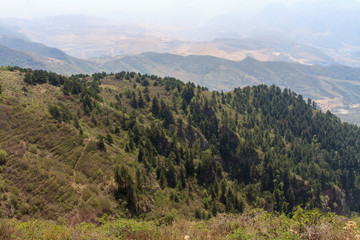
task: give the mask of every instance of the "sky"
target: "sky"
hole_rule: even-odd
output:
[[[213,17],[235,12],[240,15],[245,19],[249,19],[263,10],[267,5],[276,4],[281,4],[288,7],[291,7],[299,3],[306,2],[312,4],[317,2],[343,4],[351,2],[360,2],[360,0],[9,0],[0,0],[0,1],[6,1],[6,4],[2,4],[0,10],[0,18],[4,18],[10,17],[30,19],[41,19],[47,16],[53,16],[71,14],[78,14],[102,17],[120,22],[127,23],[145,24],[170,26],[189,27],[189,26],[198,27],[206,25]]]
[[[254,12],[259,10],[268,4],[272,3],[293,4],[301,0],[212,0],[99,0],[15,0],[11,0],[2,5],[0,9],[0,17],[34,18],[64,14],[84,14],[105,17],[116,16],[116,13],[130,13],[134,14],[159,13],[163,14],[167,12],[172,13],[184,14],[186,10],[193,12],[198,12],[208,17],[222,14],[233,11],[235,9],[241,9],[245,12]]]

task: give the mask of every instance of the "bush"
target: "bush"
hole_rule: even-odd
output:
[[[7,155],[8,155],[6,151],[2,149],[0,149],[0,165],[4,165],[6,163],[7,159]]]
[[[35,144],[31,144],[29,150],[31,153],[36,154],[37,152],[37,146]]]
[[[196,208],[195,211],[195,218],[197,219],[201,219],[202,217],[200,209]]]
[[[50,105],[48,108],[49,113],[50,113],[53,118],[59,121],[61,121],[61,114],[57,106],[53,105],[55,106]]]
[[[98,136],[98,140],[96,144],[98,149],[104,151],[106,150],[104,142],[104,137],[102,136]]]
[[[111,135],[109,133],[107,134],[105,139],[107,144],[111,145],[113,143],[113,139]]]
[[[4,220],[0,220],[0,233],[1,239],[7,240],[8,239],[13,239],[13,236],[12,236],[14,232],[14,230],[12,226]]]
[[[82,199],[86,202],[89,198],[90,200],[90,198],[93,194],[90,189],[86,188],[85,187],[82,191]]]
[[[172,214],[170,213],[166,213],[164,217],[164,220],[166,224],[171,224],[174,220],[174,218]]]
[[[110,212],[111,210],[111,203],[109,199],[103,196],[100,196],[99,199],[99,207],[101,208],[102,212]]]

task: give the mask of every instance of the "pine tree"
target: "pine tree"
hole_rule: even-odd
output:
[[[215,200],[216,199],[212,199],[211,211],[214,217],[215,216],[216,216],[218,211],[217,206]]]
[[[30,84],[34,84],[33,81],[33,77],[31,72],[27,71],[25,74],[24,81],[25,83]]]
[[[106,150],[104,142],[104,137],[102,136],[98,136],[98,140],[96,144],[97,144],[98,149],[104,151]]]
[[[170,165],[167,172],[166,171],[166,176],[167,182],[169,187],[174,188],[176,187],[177,179],[177,175],[176,170],[174,164],[170,163]]]
[[[160,108],[158,100],[156,96],[154,96],[152,100],[151,109],[150,111],[152,112],[154,116],[158,116],[160,111]]]
[[[143,162],[145,157],[144,150],[142,146],[140,144],[139,149],[138,158],[138,162]]]
[[[138,104],[137,104],[139,108],[143,108],[144,106],[144,100],[142,95],[140,91],[138,93],[138,102],[137,100]]]
[[[115,182],[117,183],[118,187],[116,194],[116,197],[119,198],[123,197],[126,201],[127,203],[127,207],[131,210],[136,212],[137,210],[137,201],[136,192],[134,188],[134,183],[127,169],[123,166],[121,168],[117,167],[115,169]]]
[[[133,91],[132,93],[130,105],[135,109],[138,107],[138,104],[135,93]]]
[[[136,176],[137,188],[141,193],[142,189],[143,182],[142,177],[142,173],[140,169],[138,167],[136,170]]]
[[[111,145],[112,143],[113,145],[113,140],[112,136],[108,133],[107,132],[106,139],[107,144]]]

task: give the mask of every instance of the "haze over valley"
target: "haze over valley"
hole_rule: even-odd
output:
[[[172,21],[146,22],[142,21],[147,15],[122,19],[111,17],[70,14],[25,19],[17,18],[2,18],[0,28],[1,64],[44,69],[67,75],[79,73],[130,71],[175,77],[185,82],[191,81],[205,86],[211,89],[228,91],[236,87],[264,83],[269,85],[274,84],[294,90],[318,102],[318,106],[324,111],[329,110],[337,114],[344,120],[358,124],[359,108],[359,100],[357,96],[358,76],[356,68],[360,66],[358,32],[353,30],[358,28],[357,15],[353,13],[360,7],[358,1],[349,1],[341,3],[320,1],[313,4],[302,2],[290,5],[272,4],[247,15],[236,7],[230,12],[210,17],[200,23],[197,18],[192,19],[194,24],[176,24]],[[337,64],[355,68],[346,68],[357,74],[350,74]],[[295,64],[311,65],[317,71],[299,70],[312,68]],[[280,75],[278,69],[287,66]],[[262,71],[270,66],[270,71]],[[249,61],[250,57],[258,61]],[[191,69],[184,65],[192,65]],[[264,62],[274,62],[269,65]]]
[[[359,66],[359,35],[360,21],[358,13],[360,9],[359,1],[351,1],[312,1],[259,4],[256,10],[249,10],[240,3],[232,8],[203,16],[206,11],[199,8],[195,10],[181,8],[176,10],[168,7],[167,14],[148,11],[144,12],[131,10],[127,13],[123,11],[95,16],[71,13],[55,16],[43,14],[29,19],[13,18],[3,18],[2,23],[17,29],[28,37],[32,41],[44,43],[49,46],[58,48],[73,56],[83,58],[106,56],[114,56],[128,54],[138,54],[144,52],[165,52],[183,55],[208,55],[226,58],[232,60],[243,60],[247,55],[262,61],[294,61],[307,64],[328,64],[337,63],[352,66]],[[241,41],[232,44],[219,42],[214,39],[236,39]],[[174,21],[181,16],[181,21]],[[188,15],[184,16],[187,11]]]

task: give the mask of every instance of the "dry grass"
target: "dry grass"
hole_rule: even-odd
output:
[[[322,239],[360,239],[360,234],[357,228],[359,224],[360,219],[350,219],[332,214],[325,214],[321,213],[316,210],[308,211],[299,210],[292,218],[287,217],[283,215],[271,214],[261,210],[250,210],[241,215],[220,215],[207,221],[192,221],[181,219],[176,220],[172,223],[168,224],[159,224],[155,221],[145,221],[129,219],[120,219],[109,221],[106,216],[103,217],[100,225],[96,225],[84,222],[76,225],[70,226],[48,221],[33,221],[23,222],[15,220],[2,220],[0,223],[0,234],[3,239],[71,239],[77,240],[88,239],[148,239],[167,240],[172,239],[176,240],[191,239],[207,240],[214,239]]]

